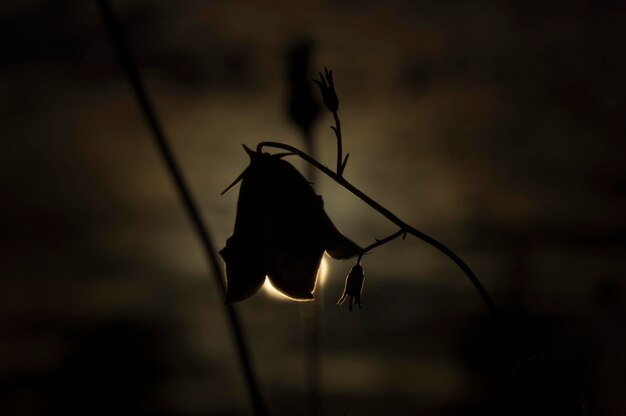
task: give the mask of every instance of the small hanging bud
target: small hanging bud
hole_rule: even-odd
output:
[[[351,270],[347,277],[343,293],[337,304],[342,305],[349,298],[349,310],[352,311],[353,303],[361,309],[361,296],[364,280],[364,273],[362,267],[358,262]]]
[[[332,72],[325,68],[325,74],[320,73],[320,80],[313,80],[318,86],[322,95],[323,101],[328,110],[334,113],[338,111],[338,98],[335,89],[333,79]]]

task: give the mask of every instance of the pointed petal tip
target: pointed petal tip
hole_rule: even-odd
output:
[[[251,159],[255,154],[256,156],[256,152],[251,149],[244,144],[242,144],[243,147],[246,152],[249,156]]]

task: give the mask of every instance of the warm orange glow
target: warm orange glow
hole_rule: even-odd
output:
[[[326,280],[328,274],[329,264],[328,262],[326,253],[324,253],[324,255],[321,261],[320,268],[318,272],[316,287],[322,287]]]
[[[294,299],[284,294],[274,287],[268,277],[266,276],[265,282],[263,286],[263,290],[264,290],[266,294],[273,298],[281,300],[299,301],[303,301],[304,300]]]
[[[268,277],[266,277],[263,287],[264,292],[271,297],[277,299],[283,300],[300,301],[304,300],[294,299],[289,297],[281,292],[272,285]],[[315,289],[322,286],[326,280],[328,273],[329,266],[328,261],[325,254],[321,261],[320,266],[318,273],[316,282]]]

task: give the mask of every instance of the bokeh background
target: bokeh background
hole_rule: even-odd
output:
[[[366,257],[363,309],[351,313],[335,306],[351,262],[332,261],[316,303],[293,303],[261,293],[238,305],[263,393],[274,415],[308,415],[305,379],[306,317],[313,306],[321,310],[322,403],[325,415],[419,415],[523,414],[523,406],[538,403],[553,414],[586,414],[623,415],[626,410],[626,319],[625,302],[626,192],[625,133],[626,13],[619,0],[541,1],[192,1],[178,2],[133,0],[111,2],[125,27],[154,104],[218,247],[222,247],[234,224],[237,191],[219,194],[248,164],[241,146],[274,139],[302,147],[299,131],[287,116],[286,51],[299,41],[311,42],[312,69],[333,68],[339,96],[345,149],[351,154],[345,177],[407,222],[443,241],[468,262],[505,315],[505,329],[496,325],[463,273],[439,252],[412,238],[392,242]],[[0,389],[0,415],[92,414],[237,415],[251,412],[219,293],[200,246],[152,140],[92,1],[3,1],[0,6]],[[336,225],[362,246],[396,231],[392,224],[327,179],[317,178],[315,185]],[[327,112],[314,126],[319,159],[333,167],[335,144]]]

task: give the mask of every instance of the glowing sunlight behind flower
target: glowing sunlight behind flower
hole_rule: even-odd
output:
[[[263,290],[265,294],[272,298],[282,300],[309,301],[305,300],[294,299],[284,294],[274,287],[268,277],[266,275],[265,281],[263,286]],[[328,275],[329,267],[328,260],[325,253],[322,259],[319,267],[316,281],[315,288],[322,287],[325,282]]]

